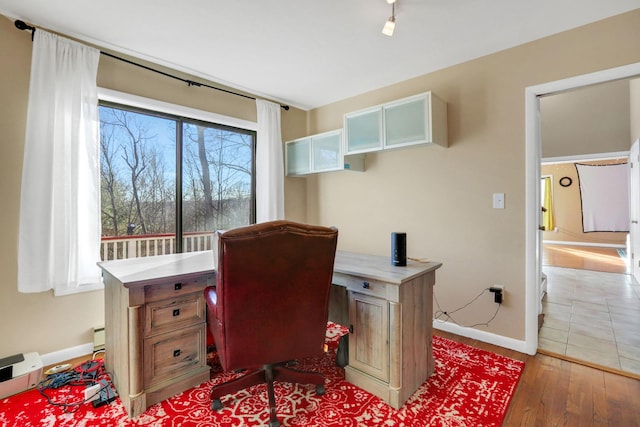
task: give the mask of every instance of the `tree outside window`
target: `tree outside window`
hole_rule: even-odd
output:
[[[100,106],[102,234],[102,260],[211,249],[211,238],[215,230],[233,228],[254,222],[255,202],[254,177],[255,132],[249,131],[105,103]]]

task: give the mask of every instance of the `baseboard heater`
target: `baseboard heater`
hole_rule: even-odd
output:
[[[10,396],[35,387],[41,379],[43,366],[42,361],[38,353],[22,353],[0,359],[0,399]]]

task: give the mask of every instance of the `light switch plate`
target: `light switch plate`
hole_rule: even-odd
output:
[[[496,209],[504,209],[505,207],[505,194],[503,193],[494,193],[493,196],[493,208]]]

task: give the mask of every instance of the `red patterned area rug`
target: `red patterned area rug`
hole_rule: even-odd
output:
[[[327,333],[328,352],[325,356],[301,361],[297,368],[320,370],[326,377],[326,394],[316,397],[315,386],[276,383],[277,414],[282,426],[321,426],[325,427],[366,426],[500,426],[524,367],[522,362],[436,336],[433,340],[436,371],[399,410],[395,410],[376,397],[344,380],[344,370],[334,365],[338,338],[345,330],[331,323]],[[240,374],[216,372],[210,381],[151,407],[139,417],[128,419],[119,398],[108,405],[95,408],[89,403],[78,406],[76,411],[67,413],[60,407],[51,405],[34,389],[0,401],[0,426],[90,427],[99,426],[179,426],[183,427],[236,426],[263,426],[268,424],[268,407],[266,386],[258,385],[222,399],[225,408],[218,411],[210,410],[209,389],[212,385]],[[79,399],[83,392],[66,386],[58,389],[50,397],[55,401]]]

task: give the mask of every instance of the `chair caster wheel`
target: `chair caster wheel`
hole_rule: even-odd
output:
[[[317,385],[316,388],[316,394],[319,396],[321,396],[325,394],[325,389],[323,385]]]
[[[269,427],[281,427],[281,425],[279,421],[277,420],[275,421],[270,421],[269,423]]]
[[[211,405],[211,409],[215,411],[219,410],[223,408],[223,405],[220,399],[216,399],[212,401]]]

